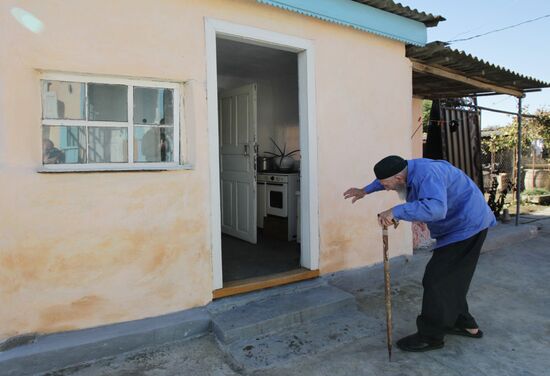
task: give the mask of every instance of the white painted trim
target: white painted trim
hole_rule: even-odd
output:
[[[82,120],[60,119],[41,119],[42,125],[63,126],[88,126],[89,122],[86,120]],[[122,126],[126,127],[128,123],[126,122],[106,122],[99,121],[93,122],[95,127],[96,123],[98,126],[113,126],[116,124],[122,124]]]
[[[319,269],[319,220],[318,197],[318,184],[317,177],[318,165],[316,121],[315,80],[314,52],[312,48],[298,54],[298,78],[299,96],[300,148],[307,158],[301,160],[301,206],[300,211],[307,214],[301,216],[301,234],[310,234],[302,237],[301,266],[313,270]]]
[[[209,155],[210,185],[210,203],[211,207],[210,214],[211,241],[212,247],[213,289],[223,288],[222,254],[221,247],[221,202],[219,158],[218,100],[217,83],[216,29],[213,24],[206,18],[205,25],[207,80],[208,140]]]
[[[181,89],[182,84],[178,84],[173,90],[173,109],[174,113],[173,124],[174,132],[172,141],[173,145],[173,152],[174,163],[178,164],[182,163],[180,151],[180,143],[181,145],[180,133],[185,124],[181,121],[183,112],[185,110],[182,105],[182,99],[181,97],[183,93]],[[133,153],[132,156],[133,159]]]
[[[42,119],[42,125],[61,126],[78,126],[101,127],[126,127],[130,124],[132,124],[133,116],[133,107],[132,109],[132,115],[128,114],[129,118],[128,117],[129,121],[106,121],[82,120],[60,119]],[[134,127],[147,127],[170,128],[174,128],[174,125],[165,125],[143,124],[134,124]],[[132,98],[127,98],[129,106],[133,105]]]
[[[127,96],[127,113],[128,125],[133,125],[128,127],[128,164],[134,164],[134,105],[133,96],[134,90],[134,85],[128,85]],[[85,103],[90,103],[87,99]]]
[[[59,72],[51,71],[42,71],[40,75],[40,80],[46,80],[65,81],[87,83],[114,84],[118,84],[132,86],[157,88],[170,88],[175,89],[179,87],[181,83],[180,81],[166,80],[159,80],[148,78],[132,78],[121,76],[111,76],[87,74]]]
[[[164,171],[187,170],[191,170],[195,169],[195,166],[189,164],[183,165],[172,163],[133,163],[135,164],[124,163],[96,164],[77,165],[71,164],[59,164],[43,165],[35,171],[42,173],[74,173],[81,172],[85,173],[94,172],[129,171]]]
[[[319,236],[317,170],[317,137],[315,119],[315,72],[313,43],[309,40],[266,30],[213,19],[205,18],[205,25],[207,78],[207,92],[208,126],[211,211],[210,215],[213,273],[213,289],[223,288],[221,237],[221,220],[219,170],[219,153],[217,81],[216,37],[238,41],[298,53],[300,134],[300,145],[303,155],[308,157],[301,163],[301,225],[302,241],[302,255],[301,264],[308,269],[319,269]]]
[[[284,34],[248,26],[236,24],[225,21],[208,18],[206,18],[206,23],[210,25],[216,31],[216,36],[224,39],[228,39],[245,43],[293,52],[301,52],[313,48],[312,42],[309,40]]]

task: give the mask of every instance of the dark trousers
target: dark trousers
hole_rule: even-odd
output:
[[[477,324],[469,312],[466,296],[477,264],[481,249],[487,234],[487,228],[477,234],[465,240],[450,244],[434,250],[431,258],[426,267],[425,273],[422,281],[424,289],[421,315],[417,319],[418,332],[422,335],[436,339],[443,339],[446,328],[454,327],[467,328],[478,328]]]

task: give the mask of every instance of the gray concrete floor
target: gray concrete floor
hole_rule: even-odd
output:
[[[447,335],[444,349],[425,353],[407,353],[394,348],[393,361],[388,363],[385,338],[383,291],[374,291],[367,286],[355,292],[360,310],[380,321],[379,331],[371,336],[360,338],[350,343],[334,346],[329,351],[307,354],[270,368],[252,371],[235,367],[230,359],[219,349],[213,336],[209,335],[196,339],[98,361],[49,374],[50,376],[133,375],[153,376],[160,375],[333,375],[464,375],[533,376],[550,375],[550,295],[547,287],[550,276],[550,210],[526,219],[541,226],[540,235],[536,238],[482,254],[471,287],[469,296],[470,310],[486,334],[483,339],[472,339]],[[411,275],[396,283],[393,296],[394,318],[394,340],[415,331],[415,319],[420,307],[422,291],[420,282],[427,255],[418,255],[419,265]]]
[[[295,241],[288,241],[264,234],[262,230],[258,230],[257,240],[257,244],[252,244],[225,234],[222,235],[222,258],[223,276],[224,282],[232,281],[278,273],[300,268],[300,244]]]

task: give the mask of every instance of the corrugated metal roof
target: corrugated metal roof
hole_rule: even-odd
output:
[[[382,10],[401,16],[417,21],[424,23],[428,27],[432,27],[436,26],[441,21],[445,21],[444,17],[438,15],[434,15],[427,13],[405,6],[400,3],[396,3],[391,0],[353,0],[353,1],[371,6],[376,8]]]
[[[550,83],[539,80],[535,78],[522,75],[500,66],[495,65],[459,50],[451,49],[446,43],[437,41],[430,43],[423,47],[408,45],[406,51],[406,56],[412,60],[427,65],[447,70],[463,76],[490,84],[523,92],[541,88],[550,87]],[[453,80],[434,76],[420,72],[413,72],[413,94],[427,98],[446,97],[457,97],[483,93],[488,91],[470,85]]]

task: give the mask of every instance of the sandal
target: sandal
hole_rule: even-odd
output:
[[[470,333],[469,331],[463,328],[460,328],[455,327],[451,328],[447,328],[446,330],[446,334],[454,335],[458,335],[471,338],[475,338],[478,339],[483,337],[483,333],[479,328],[477,333],[475,334]]]

